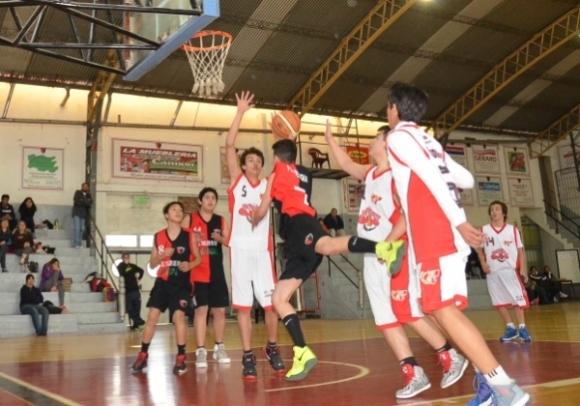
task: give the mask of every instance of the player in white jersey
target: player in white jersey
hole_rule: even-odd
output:
[[[423,319],[423,314],[419,308],[418,295],[418,282],[414,273],[409,272],[409,254],[405,258],[400,272],[391,277],[375,254],[364,254],[364,280],[377,327],[382,333],[398,359],[405,377],[405,387],[396,393],[396,398],[410,398],[430,388],[431,384],[424,371],[416,361],[403,325],[407,324],[435,350],[443,369],[442,389],[451,386],[461,378],[469,362],[454,350],[439,330]],[[374,241],[394,240],[405,239],[405,229],[394,230],[394,226],[402,215],[400,205],[396,202],[392,175],[387,157],[385,139],[390,129],[387,125],[378,129],[377,136],[369,144],[369,155],[378,164],[374,165],[364,165],[354,162],[338,144],[332,134],[331,125],[327,124],[326,139],[331,151],[340,167],[355,179],[365,182],[365,191],[359,212],[357,234],[361,237]]]
[[[416,124],[422,120],[427,108],[428,96],[423,90],[411,85],[399,83],[391,87],[387,109],[389,123],[393,129],[387,136],[388,157],[405,217],[408,235],[411,249],[418,265],[416,271],[420,279],[422,308],[425,313],[431,313],[443,330],[477,368],[478,391],[468,406],[498,405],[503,406],[525,406],[531,402],[530,396],[521,389],[506,373],[492,354],[483,337],[473,324],[461,311],[467,304],[467,289],[465,275],[466,258],[470,252],[469,245],[478,249],[484,241],[483,234],[467,222],[465,213],[462,207],[458,188],[472,188],[474,181],[472,175],[449,157],[437,140],[431,137]]]
[[[227,136],[226,143],[226,160],[231,182],[228,192],[230,213],[232,217],[230,237],[227,245],[230,247],[230,261],[232,280],[232,307],[237,309],[237,317],[244,353],[242,361],[244,379],[252,380],[257,378],[256,361],[251,349],[251,312],[255,295],[258,301],[265,311],[265,321],[267,330],[268,342],[263,351],[274,370],[279,373],[285,373],[285,368],[276,344],[278,317],[272,306],[271,298],[276,282],[276,275],[272,254],[272,239],[270,231],[269,211],[266,219],[253,230],[251,222],[254,212],[261,203],[261,196],[265,192],[267,184],[266,179],[259,180],[264,162],[264,154],[256,148],[245,149],[239,162],[235,145],[235,141],[244,113],[253,107],[252,102],[254,96],[249,92],[242,92],[240,96],[236,95],[238,103],[238,110]]]
[[[520,338],[524,341],[532,341],[525,325],[524,309],[529,308],[529,302],[526,290],[522,282],[526,283],[528,278],[526,270],[525,255],[519,230],[513,225],[506,223],[507,217],[507,207],[505,203],[498,201],[494,201],[489,205],[488,212],[492,222],[482,227],[482,231],[486,236],[484,246],[478,249],[478,254],[483,270],[486,274],[487,285],[493,306],[497,309],[507,325],[505,334],[500,337],[500,341],[508,341]],[[519,333],[513,323],[508,308],[512,306],[518,323]]]

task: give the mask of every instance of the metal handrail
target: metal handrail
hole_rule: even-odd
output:
[[[338,271],[342,273],[349,282],[358,290],[359,295],[359,306],[361,309],[364,308],[364,283],[363,274],[361,270],[355,265],[344,255],[340,253],[340,255],[357,273],[358,280],[358,284],[354,282],[338,264],[329,256],[327,256],[328,260],[328,272],[331,277],[331,264],[335,266]]]
[[[568,216],[555,207],[550,203],[544,199],[545,207],[544,213],[549,217],[555,221],[556,225],[556,232],[559,233],[558,226],[560,226],[564,228],[577,238],[580,238],[580,224],[573,219]],[[553,215],[552,211],[557,212],[560,217],[572,223],[576,226],[576,230],[574,231],[571,229],[564,223],[554,215]],[[547,209],[551,209],[548,211]]]
[[[102,278],[105,274],[107,280],[111,282],[114,288],[118,293],[117,307],[121,320],[124,320],[125,314],[125,289],[124,278],[119,278],[119,287],[115,281],[117,279],[111,272],[107,263],[107,258],[109,259],[112,265],[116,267],[115,261],[109,249],[106,245],[103,236],[90,213],[87,213],[91,228],[87,234],[100,260],[101,273],[100,274]],[[98,243],[92,232],[93,229],[96,233],[100,241]]]

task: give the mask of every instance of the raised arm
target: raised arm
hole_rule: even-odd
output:
[[[358,180],[364,181],[366,175],[371,166],[372,165],[364,165],[354,162],[336,141],[332,133],[332,128],[329,120],[327,120],[326,127],[325,138],[330,148],[331,153],[335,158],[340,168],[346,172],[351,176]]]
[[[268,182],[266,192],[262,197],[261,203],[254,213],[252,217],[252,226],[256,227],[260,222],[267,214],[273,199],[271,194],[272,192],[272,187],[275,177],[275,173],[272,173],[268,178]]]
[[[238,109],[227,135],[225,149],[227,166],[232,185],[233,184],[241,172],[241,169],[235,147],[235,140],[239,130],[245,112],[252,108],[254,106],[252,103],[254,95],[247,91],[243,91],[240,95],[236,94]]]

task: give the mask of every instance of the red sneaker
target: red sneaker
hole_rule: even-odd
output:
[[[139,373],[143,372],[143,369],[147,367],[148,353],[142,351],[138,353],[138,357],[135,363],[133,364],[132,369],[133,372]]]

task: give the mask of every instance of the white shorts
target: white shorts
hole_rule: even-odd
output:
[[[249,310],[253,309],[254,295],[264,310],[272,310],[272,305],[271,298],[277,280],[276,276],[276,272],[273,261],[272,253],[268,251],[255,251],[232,248],[230,248],[230,264],[232,280],[232,308],[242,310]]]
[[[407,265],[407,261],[403,261],[403,266],[400,272],[393,278],[387,273],[385,265],[380,263],[375,255],[371,254],[367,254],[364,258],[364,280],[366,287],[377,328],[382,330],[403,325],[420,319],[423,315],[420,310],[417,296],[418,290],[412,286],[413,284],[409,279],[409,269]]]
[[[466,253],[457,253],[423,262],[418,265],[416,271],[420,283],[422,311],[427,314],[454,304],[460,309],[467,307],[467,285],[465,273],[467,258]]]
[[[529,300],[526,291],[516,270],[505,269],[489,273],[486,277],[489,293],[494,307],[518,307],[525,308],[529,307]]]

